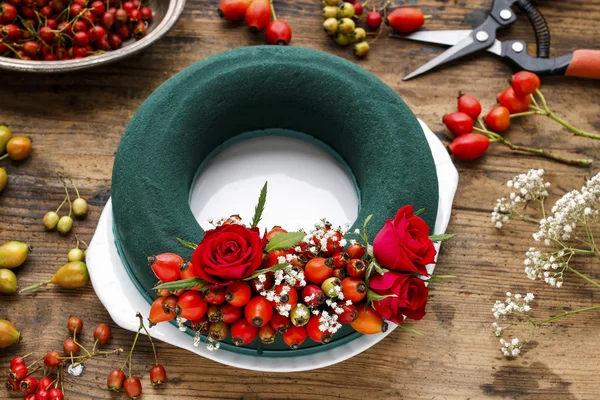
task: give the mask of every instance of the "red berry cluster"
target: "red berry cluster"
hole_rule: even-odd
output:
[[[155,346],[153,340],[145,326],[141,314],[137,312],[136,316],[140,323],[133,343],[129,353],[125,361],[120,369],[115,369],[110,372],[107,377],[107,390],[117,392],[124,390],[129,399],[138,399],[142,394],[142,383],[140,378],[132,374],[132,359],[135,347],[141,331],[144,330],[151,343],[155,360],[155,364],[150,370],[149,376],[152,385],[157,386],[166,383],[167,379],[166,369],[159,363]],[[125,372],[128,367],[128,377]]]
[[[323,0],[322,15],[325,19],[323,26],[326,33],[332,37],[335,43],[341,46],[346,46],[354,43],[354,52],[357,57],[365,57],[370,50],[370,44],[366,41],[367,33],[364,28],[356,25],[362,22],[368,29],[375,30],[379,29],[377,37],[382,33],[382,11],[385,16],[385,23],[398,33],[410,33],[419,29],[427,18],[419,9],[405,7],[399,8],[387,15],[387,5],[380,11],[373,7],[364,20],[360,17],[364,10],[363,4],[355,0],[340,3],[336,0]]]
[[[365,248],[358,244],[352,244],[344,250],[343,232],[325,223],[317,228],[309,240],[285,250],[275,250],[264,254],[262,269],[247,279],[234,282],[222,288],[212,288],[207,283],[188,290],[182,289],[173,290],[157,289],[158,298],[152,304],[149,317],[150,326],[177,318],[182,329],[184,321],[189,320],[192,328],[197,334],[196,344],[200,335],[208,335],[208,349],[219,348],[218,342],[231,335],[232,341],[237,346],[248,345],[258,336],[264,344],[273,343],[278,332],[292,349],[296,349],[309,337],[316,342],[328,343],[342,324],[349,324],[360,333],[377,333],[385,330],[387,326],[382,317],[372,308],[365,304],[368,287],[364,280],[368,265],[364,260]],[[193,265],[174,253],[164,253],[149,258],[149,263],[154,273],[160,280],[159,284],[196,278]],[[288,232],[280,227],[276,227],[267,233],[266,239],[271,240],[277,235]]]
[[[110,328],[105,324],[99,324],[95,329],[93,334],[95,341],[93,349],[89,352],[77,339],[77,335],[83,330],[83,321],[77,317],[71,317],[67,323],[67,328],[72,335],[63,342],[63,352],[54,350],[49,352],[43,357],[27,365],[26,358],[30,357],[32,353],[22,357],[18,356],[11,359],[6,386],[8,391],[19,392],[24,395],[26,400],[63,400],[64,396],[63,390],[63,371],[67,365],[70,374],[77,376],[82,372],[84,363],[93,358],[99,356],[105,357],[112,354],[119,354],[120,350],[102,352],[96,350],[97,344],[106,344],[110,338]],[[33,375],[39,371],[43,371],[43,377],[36,379]],[[86,355],[79,355],[81,348]],[[37,363],[44,364],[36,367]]]
[[[525,71],[513,75],[511,87],[498,94],[497,99],[499,105],[492,108],[482,120],[480,116],[482,109],[480,102],[472,96],[461,94],[458,99],[458,111],[447,114],[443,117],[443,122],[450,131],[457,136],[449,146],[453,156],[463,160],[474,160],[482,156],[488,148],[491,141],[498,141],[499,133],[505,132],[511,126],[511,118],[528,112],[533,100],[533,95],[540,86],[540,79],[536,74]],[[479,128],[475,126],[475,122],[479,122]],[[504,140],[504,144],[510,143]]]
[[[266,42],[271,45],[288,45],[292,37],[292,32],[291,28],[287,22],[277,18],[272,2],[269,0],[221,0],[218,11],[221,18],[231,21],[238,21],[245,20],[249,28],[250,32],[255,33],[265,30]]]
[[[78,59],[120,48],[124,42],[133,36],[137,41],[146,35],[148,24],[152,21],[153,13],[149,7],[144,5],[143,0],[134,0],[128,1],[114,0],[7,0],[0,4],[0,56],[7,56],[27,60],[40,60],[49,61]]]

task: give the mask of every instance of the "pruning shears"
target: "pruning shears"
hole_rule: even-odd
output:
[[[600,50],[579,50],[553,58],[549,58],[550,46],[550,32],[546,20],[536,7],[528,0],[495,0],[492,4],[492,9],[489,15],[481,25],[472,30],[418,31],[408,35],[393,33],[388,36],[392,37],[452,46],[444,52],[405,77],[404,80],[408,80],[447,63],[484,50],[509,60],[522,70],[527,70],[542,75],[562,75],[596,79],[600,79]],[[527,51],[527,43],[519,40],[511,40],[501,41],[496,38],[497,29],[509,27],[518,19],[512,8],[515,4],[527,15],[535,31],[537,46],[537,57],[530,56]]]

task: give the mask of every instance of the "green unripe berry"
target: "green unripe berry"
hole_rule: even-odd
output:
[[[337,16],[339,19],[344,18],[351,18],[355,15],[355,11],[354,7],[351,3],[347,2],[343,2],[338,8],[338,11]]]
[[[324,29],[327,33],[327,34],[332,36],[336,34],[338,29],[338,20],[335,18],[329,18],[324,21],[323,25]]]
[[[338,8],[334,6],[327,6],[322,9],[322,16],[327,19],[329,18],[333,18],[337,17],[338,12]]]
[[[0,294],[14,294],[17,290],[17,279],[15,274],[11,270],[7,269],[0,269]]]
[[[73,212],[75,215],[80,217],[86,215],[88,211],[88,204],[85,199],[80,198],[78,198],[73,201],[72,206]]]
[[[12,137],[12,135],[10,129],[5,125],[0,125],[0,156],[4,154],[6,151],[6,147],[8,142]]]
[[[44,215],[43,220],[43,224],[46,229],[51,230],[55,229],[58,223],[60,218],[58,214],[57,213],[53,211],[49,211]]]
[[[338,31],[345,34],[351,34],[354,30],[356,26],[354,21],[350,18],[342,18],[339,22]]]
[[[359,27],[360,28],[355,28],[353,32],[351,33],[351,37],[353,38],[355,42],[360,42],[365,40],[367,35],[365,30],[364,29]]]
[[[350,36],[346,34],[339,32],[335,35],[334,39],[335,43],[341,46],[346,46],[352,43],[352,40]]]
[[[65,234],[69,233],[71,231],[73,224],[73,219],[69,216],[64,216],[59,219],[59,220],[57,224],[57,229],[60,233]]]
[[[367,55],[370,49],[368,42],[364,41],[357,43],[354,46],[354,52],[357,57],[363,57]]]
[[[290,312],[290,320],[293,325],[298,326],[303,326],[307,324],[309,320],[311,315],[310,310],[307,306],[299,302]]]
[[[330,277],[323,282],[321,288],[327,297],[332,298],[334,298],[339,297],[338,296],[341,291],[341,280],[336,277]]]
[[[84,251],[78,248],[74,248],[69,251],[68,256],[68,260],[69,262],[78,261],[84,261],[85,257],[85,255]]]
[[[6,171],[5,168],[0,168],[0,192],[2,192],[6,186],[8,181],[8,176]]]

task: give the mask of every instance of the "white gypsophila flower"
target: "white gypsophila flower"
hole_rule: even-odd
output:
[[[500,350],[504,356],[509,357],[516,357],[521,353],[521,349],[525,343],[516,338],[511,339],[513,340],[507,341],[503,339],[500,339],[500,346],[501,344]]]
[[[193,345],[196,347],[198,347],[200,342],[200,333],[198,332],[196,332],[193,339]]]
[[[506,293],[506,298],[504,302],[497,300],[492,308],[492,313],[496,319],[515,313],[524,314],[531,310],[530,303],[534,300],[534,296],[532,293],[528,293],[524,296],[519,294],[515,294],[514,296],[509,292]]]
[[[526,257],[524,261],[525,272],[530,280],[540,280],[552,286],[559,288],[563,285],[563,276],[564,272],[568,267],[568,260],[565,260],[565,251],[547,252],[543,253],[535,248],[530,248],[525,254]],[[567,255],[571,255],[571,253],[567,253]]]
[[[72,364],[68,365],[67,370],[68,373],[73,376],[78,377],[82,375],[84,368],[84,366],[80,363],[75,363],[77,364]]]
[[[180,331],[185,332],[187,328],[186,329],[185,322],[188,321],[184,318],[178,316],[177,318],[176,316],[176,322],[177,326]]]
[[[286,257],[282,256],[279,256],[277,259],[278,264],[282,264],[286,262]]]
[[[551,210],[552,214],[541,220],[539,229],[540,230],[532,235],[536,241],[542,241],[548,245],[553,241],[569,241],[573,236],[574,230],[579,226],[597,218],[599,214],[600,188],[600,173],[591,178],[580,190],[574,190],[567,193],[557,201]]]
[[[544,182],[543,178],[545,171],[542,169],[532,169],[525,174],[517,175],[507,182],[507,187],[512,190],[509,195],[508,199],[504,197],[496,200],[496,205],[492,213],[492,222],[498,230],[509,222],[511,216],[515,215],[517,205],[524,204],[530,201],[538,200],[542,200],[548,196],[548,189],[551,183]]]
[[[498,337],[501,335],[504,329],[504,328],[501,327],[497,322],[493,322],[492,325],[493,330],[494,328],[494,334]]]

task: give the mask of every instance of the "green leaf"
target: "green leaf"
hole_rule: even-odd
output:
[[[438,235],[433,235],[429,236],[429,239],[433,242],[439,242],[450,239],[451,238],[455,236],[454,234],[442,234]]]
[[[389,297],[399,297],[395,294],[384,295],[380,295],[373,291],[369,289],[367,292],[367,302],[371,303],[371,302],[375,301],[379,301]]]
[[[190,279],[182,280],[164,283],[153,288],[155,290],[160,290],[164,289],[172,291],[183,289],[191,289],[197,286],[202,285],[206,285],[207,282],[199,278],[194,278]]]
[[[375,271],[380,275],[384,275],[385,273],[389,272],[389,270],[385,268],[381,267],[382,266],[378,263],[375,263],[374,266]]]
[[[424,212],[425,210],[425,208],[422,208],[413,213],[414,216],[418,216]]]
[[[186,241],[180,238],[177,238],[177,239],[180,243],[181,244],[185,247],[196,250],[195,249],[199,246],[198,245],[192,242]]]
[[[397,326],[400,327],[398,328],[404,329],[411,332],[412,333],[419,336],[425,336],[424,334],[418,331],[413,328],[405,326],[402,324],[401,324]]]
[[[296,246],[307,235],[303,232],[289,232],[276,235],[270,240],[266,246],[264,251],[268,253],[275,250],[282,250],[290,248]]]
[[[260,221],[261,220],[265,205],[266,201],[267,191],[267,186],[268,182],[265,182],[265,183],[260,193],[258,203],[255,208],[255,212],[252,221],[251,227],[256,227]]]
[[[281,270],[290,265],[290,263],[285,262],[287,263],[278,264],[266,269],[263,269],[255,271],[251,276],[242,279],[245,281],[249,281],[253,279],[258,277],[260,275],[270,272],[275,272]]]
[[[373,216],[373,214],[371,214],[367,216],[363,224],[363,229],[362,238],[364,242],[365,246],[365,249],[368,249],[369,245],[369,242],[367,230],[367,226],[369,223]]]

